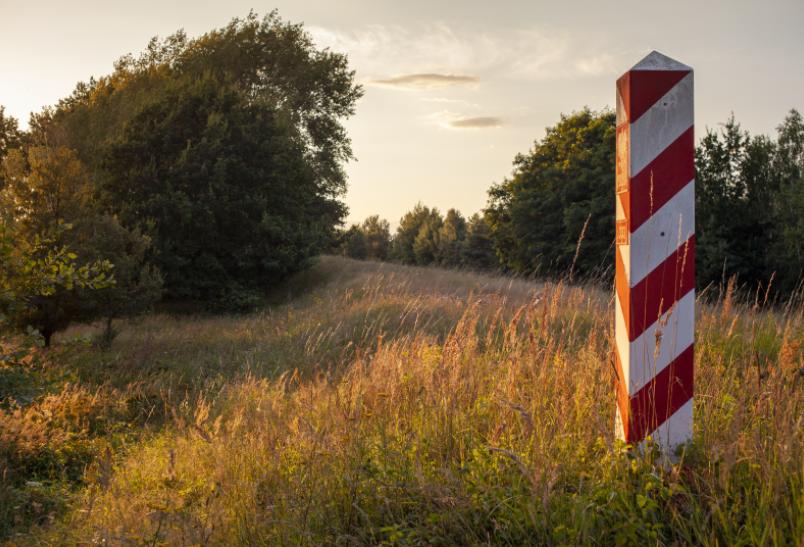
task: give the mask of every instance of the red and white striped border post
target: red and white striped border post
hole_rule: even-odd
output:
[[[692,437],[693,409],[693,364],[695,288],[693,73],[691,68],[654,51],[617,80],[617,98],[615,335],[618,384],[617,435],[630,444],[638,444],[650,436],[667,453]]]

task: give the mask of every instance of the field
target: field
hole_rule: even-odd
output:
[[[16,544],[459,544],[634,544],[780,545],[804,543],[804,307],[800,302],[765,306],[761,294],[738,298],[732,290],[709,290],[710,303],[697,305],[695,437],[673,466],[660,461],[653,450],[631,451],[613,440],[615,404],[610,290],[326,257],[278,290],[265,310],[245,316],[152,315],[125,324],[110,350],[91,343],[100,326],[79,326],[57,336],[54,346],[0,372],[0,537]]]

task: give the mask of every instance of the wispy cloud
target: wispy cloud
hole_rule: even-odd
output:
[[[423,118],[427,123],[434,124],[442,128],[454,130],[473,129],[484,129],[500,127],[504,125],[504,121],[501,117],[495,116],[468,116],[447,110],[443,110],[431,113]]]
[[[475,129],[500,127],[503,123],[503,119],[496,117],[486,116],[482,117],[461,118],[449,122],[449,126],[452,128],[461,129]]]
[[[396,76],[390,78],[371,80],[369,83],[376,85],[380,85],[396,87],[417,88],[434,88],[461,85],[474,84],[480,80],[476,77],[467,75],[455,74],[425,73],[416,73]]]
[[[347,53],[361,80],[367,83],[413,87],[433,87],[477,83],[478,78],[494,82],[503,79],[550,80],[583,78],[608,74],[613,76],[627,64],[625,57],[630,53],[612,46],[610,38],[603,34],[570,35],[567,31],[533,27],[526,27],[478,33],[441,24],[432,24],[413,27],[369,25],[347,33],[313,26],[308,29],[318,45]],[[453,80],[455,76],[474,80]]]

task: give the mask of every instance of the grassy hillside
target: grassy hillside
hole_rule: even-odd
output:
[[[595,289],[326,257],[278,291],[271,306],[253,315],[220,317],[154,315],[126,325],[111,350],[101,350],[88,342],[98,329],[81,326],[59,336],[53,349],[24,366],[0,368],[0,388],[5,395],[0,415],[0,532],[16,543],[207,544],[614,544],[796,544],[804,540],[804,419],[804,308],[800,304],[768,310],[756,302],[740,303],[728,292],[717,305],[698,307],[695,439],[676,466],[668,467],[613,442],[612,295]]]

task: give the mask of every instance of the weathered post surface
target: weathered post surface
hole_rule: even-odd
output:
[[[667,454],[692,437],[693,415],[693,361],[695,288],[693,72],[691,68],[654,51],[617,80],[616,230],[615,323],[618,388],[617,436],[629,443],[638,444],[650,436]]]

